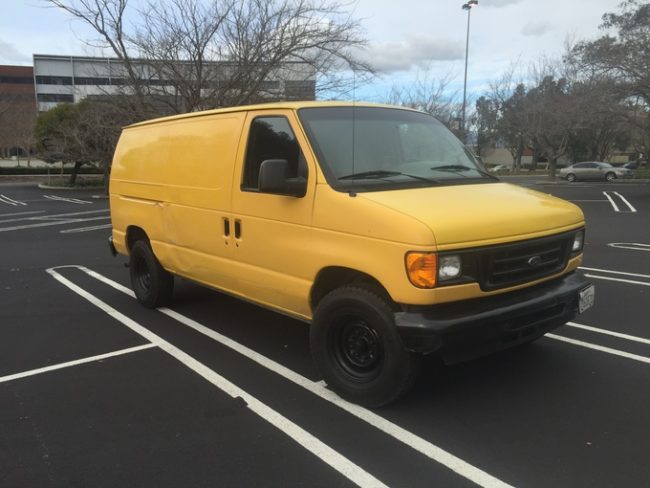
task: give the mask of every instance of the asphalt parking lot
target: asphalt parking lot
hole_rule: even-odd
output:
[[[34,184],[0,184],[0,487],[243,487],[344,487],[455,487],[465,486],[574,487],[650,486],[650,225],[650,184],[644,182],[555,184],[514,178],[514,182],[576,202],[584,210],[588,224],[583,271],[596,286],[596,305],[570,324],[528,346],[448,368],[427,360],[413,391],[397,404],[373,412],[341,401],[324,386],[311,361],[305,324],[178,279],[172,308],[148,311],[136,303],[131,294],[125,257],[110,257],[106,240],[111,230],[107,200],[86,191],[39,190]]]

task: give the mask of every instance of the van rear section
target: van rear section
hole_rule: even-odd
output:
[[[562,325],[594,304],[594,288],[578,273],[585,239],[585,218],[577,206],[545,194],[500,182],[439,122],[427,114],[399,107],[331,102],[292,102],[213,110],[142,122],[124,129],[115,151],[110,182],[110,201],[113,232],[108,244],[113,254],[128,256],[131,281],[137,300],[151,309],[171,303],[175,277],[181,277],[310,323],[310,345],[315,364],[329,386],[343,398],[370,407],[382,406],[403,397],[415,380],[422,355],[437,354],[447,363],[464,361],[529,342]]]

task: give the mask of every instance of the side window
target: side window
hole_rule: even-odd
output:
[[[289,178],[294,178],[300,176],[307,178],[307,165],[294,134],[286,118],[279,116],[273,117],[260,117],[253,120],[250,128],[244,166],[241,190],[257,191],[259,187],[259,175],[260,167],[263,161],[273,159],[283,159],[289,162]]]

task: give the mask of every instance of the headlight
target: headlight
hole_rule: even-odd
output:
[[[456,255],[446,255],[439,257],[438,270],[438,277],[440,281],[445,281],[457,278],[461,275],[462,269],[461,260],[460,256]]]
[[[431,289],[436,286],[437,257],[435,253],[429,252],[410,252],[406,254],[406,269],[409,279],[413,285],[419,288]]]
[[[584,229],[582,229],[575,234],[572,246],[572,253],[579,253],[582,249],[584,245],[584,239],[585,233]]]

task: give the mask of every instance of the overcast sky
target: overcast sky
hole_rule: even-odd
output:
[[[450,75],[453,79],[452,87],[462,87],[467,13],[460,8],[465,0],[359,0],[353,13],[361,20],[370,43],[366,55],[381,75],[371,85],[360,88],[355,96],[373,101],[383,101],[393,84],[404,84],[412,80],[418,71],[427,70],[435,77]],[[603,13],[617,10],[620,0],[479,0],[480,5],[472,10],[471,19],[469,68],[469,90],[478,93],[491,80],[497,78],[517,59],[524,66],[544,54],[552,56],[560,55],[567,39],[596,38]],[[32,54],[100,55],[82,42],[93,35],[80,23],[73,20],[57,9],[42,7],[46,4],[40,0],[0,0],[0,64],[32,65]]]

